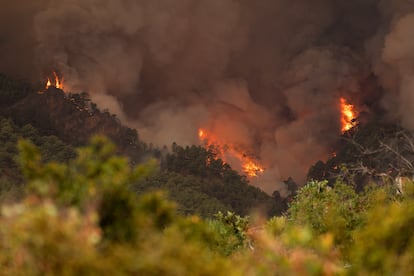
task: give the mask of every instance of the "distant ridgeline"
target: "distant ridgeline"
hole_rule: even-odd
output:
[[[127,156],[134,165],[154,157],[160,161],[161,168],[157,174],[131,186],[135,192],[140,193],[156,189],[167,190],[170,197],[177,202],[179,211],[185,214],[199,214],[206,217],[210,217],[219,211],[232,211],[245,216],[255,209],[269,215],[280,214],[287,208],[286,200],[276,195],[272,197],[257,188],[249,185],[247,180],[218,158],[213,162],[209,161],[214,153],[201,147],[194,146],[184,148],[174,144],[172,153],[161,154],[161,150],[155,149],[140,141],[136,130],[123,126],[115,116],[106,111],[101,111],[88,97],[87,93],[74,94],[66,93],[54,87],[50,87],[40,93],[29,84],[23,81],[14,80],[0,73],[0,194],[0,199],[14,197],[20,193],[14,189],[24,182],[14,161],[17,153],[16,144],[18,138],[22,137],[30,139],[40,148],[44,155],[45,162],[52,160],[60,162],[66,162],[75,156],[75,148],[87,144],[91,136],[98,134],[104,135],[111,139],[117,148],[118,154]]]

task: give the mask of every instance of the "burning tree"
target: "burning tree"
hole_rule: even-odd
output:
[[[358,117],[358,113],[353,105],[347,102],[348,101],[344,98],[340,98],[341,118],[341,129],[342,133],[343,133],[349,130],[357,125],[356,117],[357,118]]]

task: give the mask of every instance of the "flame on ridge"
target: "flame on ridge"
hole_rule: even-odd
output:
[[[226,162],[226,156],[230,156],[235,158],[240,161],[242,168],[243,172],[249,177],[256,177],[263,173],[264,169],[253,157],[249,156],[241,151],[237,146],[221,143],[219,139],[215,136],[204,129],[200,128],[198,131],[198,135],[201,142],[202,142],[207,146],[214,146],[216,151],[217,156],[225,162]]]
[[[45,89],[46,88],[47,89],[52,86],[53,87],[63,90],[64,86],[63,84],[64,80],[63,77],[61,78],[60,79],[56,72],[53,72],[54,78],[54,82],[53,84],[49,77],[47,80]]]
[[[358,115],[358,113],[355,109],[354,105],[347,103],[346,99],[344,98],[340,98],[341,118],[341,128],[342,134],[355,126],[356,126],[357,122],[356,123],[356,118]]]

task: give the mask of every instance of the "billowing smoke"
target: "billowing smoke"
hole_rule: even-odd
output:
[[[246,149],[259,158],[266,168],[264,175],[254,180],[254,184],[269,192],[277,190],[284,196],[287,192],[282,181],[291,175],[298,183],[303,183],[309,166],[316,161],[327,157],[340,132],[339,97],[346,97],[363,109],[368,110],[367,98],[372,97],[372,91],[366,91],[366,83],[373,80],[385,90],[382,103],[391,118],[399,120],[409,129],[414,130],[414,120],[410,113],[414,106],[414,34],[414,3],[404,0],[313,0],[266,0],[258,1],[236,0],[180,0],[99,0],[19,1],[15,4],[2,0],[7,7],[0,11],[0,70],[14,74],[19,73],[37,80],[54,69],[65,76],[66,84],[72,91],[88,91],[101,108],[106,108],[115,113],[127,124],[138,129],[141,138],[158,145],[198,143],[197,128],[205,127],[224,140]]]

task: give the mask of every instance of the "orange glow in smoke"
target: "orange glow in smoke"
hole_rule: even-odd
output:
[[[198,134],[199,134],[199,138],[201,139],[205,138],[203,137],[204,135],[204,130],[203,129],[199,129]]]
[[[263,173],[264,169],[255,158],[246,154],[238,146],[227,143],[223,143],[219,138],[212,133],[208,132],[204,129],[200,128],[198,131],[198,135],[201,142],[202,142],[207,146],[214,146],[218,158],[219,158],[226,162],[227,156],[239,160],[243,171],[247,176],[252,177],[256,177]]]

